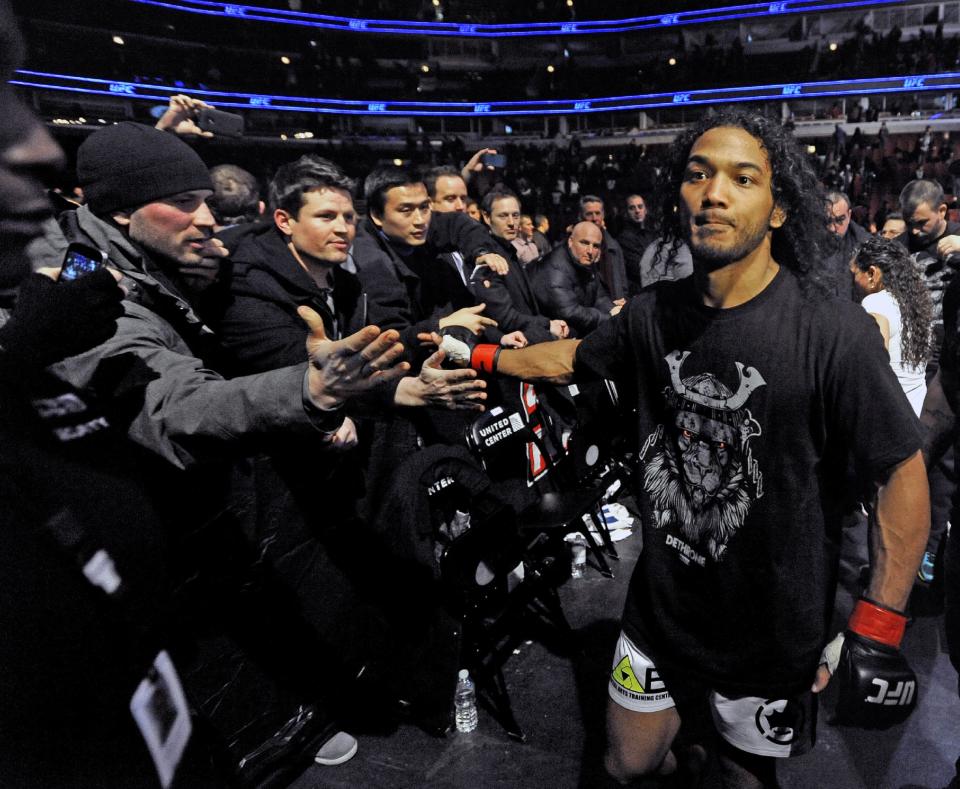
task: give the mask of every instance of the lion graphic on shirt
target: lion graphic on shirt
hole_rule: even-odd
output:
[[[716,561],[722,560],[729,541],[744,522],[751,506],[750,483],[757,476],[748,449],[749,440],[762,432],[745,405],[752,392],[766,383],[755,369],[736,362],[740,378],[739,390],[734,393],[713,374],[704,373],[681,380],[680,370],[689,353],[674,351],[665,358],[671,372],[671,386],[665,389],[666,402],[673,413],[673,423],[658,428],[659,440],[651,446],[652,455],[645,459],[644,486],[652,506],[656,528],[672,527],[684,540]]]

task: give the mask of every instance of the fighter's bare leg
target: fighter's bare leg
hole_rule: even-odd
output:
[[[666,775],[675,771],[677,762],[670,748],[680,728],[681,718],[674,707],[654,712],[636,712],[623,707],[609,698],[607,704],[607,748],[604,760],[605,769],[615,779],[624,783],[638,777],[652,775]]]
[[[776,758],[753,754],[737,749],[718,738],[721,744],[718,750],[718,763],[721,789],[777,789],[778,785],[776,778]]]

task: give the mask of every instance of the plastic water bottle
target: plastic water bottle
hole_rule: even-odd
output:
[[[476,701],[475,687],[467,669],[460,669],[455,694],[455,718],[456,728],[458,732],[466,733],[474,731],[478,724],[478,717]]]

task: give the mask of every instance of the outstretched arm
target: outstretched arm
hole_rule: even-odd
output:
[[[542,343],[518,349],[507,349],[497,345],[485,344],[470,346],[468,337],[459,338],[449,335],[441,336],[434,333],[433,342],[444,351],[451,362],[462,367],[471,367],[476,370],[516,378],[533,383],[567,384],[573,381],[576,350],[581,340],[559,340]]]

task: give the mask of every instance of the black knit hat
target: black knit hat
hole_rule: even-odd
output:
[[[97,131],[88,137],[78,149],[77,167],[78,179],[90,208],[95,214],[102,215],[116,210],[135,208],[159,199],[190,190],[213,190],[213,185],[206,166],[196,152],[174,134],[133,122],[123,122]]]

